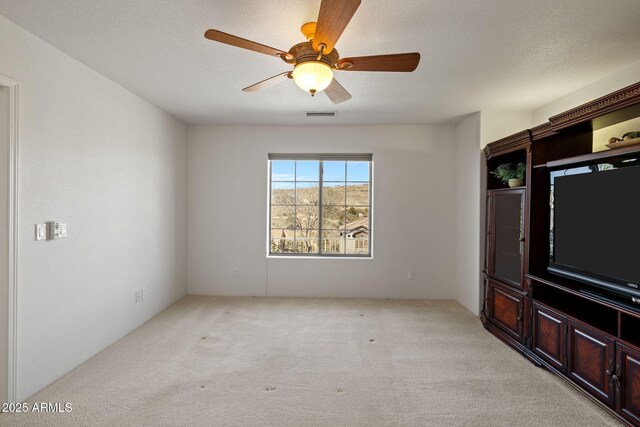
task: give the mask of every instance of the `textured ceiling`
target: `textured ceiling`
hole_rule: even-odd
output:
[[[323,94],[312,98],[288,81],[258,93],[244,93],[240,89],[290,68],[279,59],[208,41],[202,35],[207,28],[214,28],[285,50],[304,39],[298,29],[305,22],[315,20],[321,1],[315,0],[0,0],[0,14],[123,86],[188,123],[243,124],[398,124],[453,123],[463,116],[482,109],[505,110],[532,110],[640,59],[640,8],[638,0],[364,0],[336,47],[343,56],[420,51],[423,61],[414,73],[337,73],[337,78],[354,98],[336,107]],[[305,111],[337,111],[336,118],[306,118]]]

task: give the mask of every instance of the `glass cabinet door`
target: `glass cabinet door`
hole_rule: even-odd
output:
[[[490,204],[490,214],[489,274],[498,279],[518,287],[522,288],[522,267],[524,243],[524,189],[515,190],[500,190],[492,192]]]

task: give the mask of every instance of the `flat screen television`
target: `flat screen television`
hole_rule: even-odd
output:
[[[640,299],[640,159],[628,158],[626,159],[604,160],[600,163],[551,171],[551,183],[550,260],[548,269],[550,273],[570,278],[604,291],[610,295]]]

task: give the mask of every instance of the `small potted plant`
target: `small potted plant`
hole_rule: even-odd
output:
[[[526,171],[526,167],[525,163],[521,162],[514,165],[510,163],[505,163],[501,164],[493,171],[490,173],[493,175],[505,184],[509,185],[510,188],[519,187],[524,185],[524,179]]]

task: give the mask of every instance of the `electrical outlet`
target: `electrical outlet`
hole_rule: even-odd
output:
[[[146,298],[148,293],[147,288],[148,287],[143,287],[141,290],[141,300],[147,299]]]
[[[135,303],[139,303],[141,301],[142,297],[142,292],[141,290],[137,290],[135,293]]]
[[[236,266],[233,270],[233,277],[235,278],[239,278],[239,268],[237,267]]]
[[[415,280],[415,271],[410,271],[412,270],[408,271],[408,280]]]

